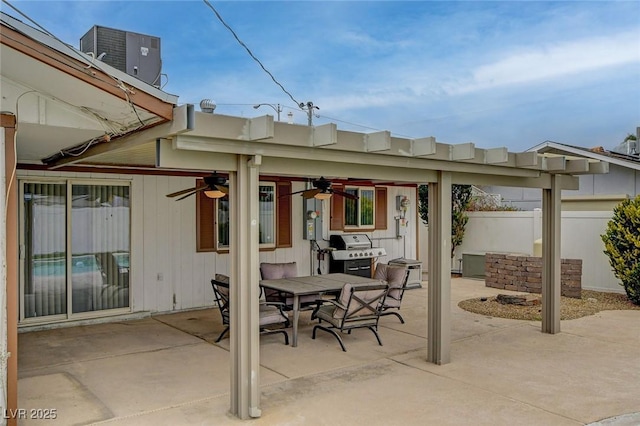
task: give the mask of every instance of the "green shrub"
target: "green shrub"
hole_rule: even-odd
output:
[[[632,200],[625,200],[615,207],[613,217],[608,223],[606,233],[601,237],[605,245],[604,253],[609,257],[609,261],[615,275],[620,281],[626,292],[629,299],[635,304],[640,305],[640,194]]]
[[[466,225],[468,221],[468,217],[465,213],[471,201],[471,185],[466,185],[452,184],[451,231],[451,256],[453,259],[455,250],[463,241]],[[428,226],[428,185],[421,185],[418,187],[419,203],[418,210],[421,218],[424,224]]]

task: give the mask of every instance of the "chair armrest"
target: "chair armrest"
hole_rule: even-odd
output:
[[[318,303],[318,307],[319,306],[323,304],[331,304],[339,308],[346,309],[346,307],[337,301],[332,299],[317,299],[316,302]]]
[[[328,304],[336,306],[338,308],[347,309],[342,304],[335,300],[331,299],[316,299],[316,305],[314,309],[313,310],[311,317],[312,320],[316,318],[317,313],[323,305],[328,305]]]

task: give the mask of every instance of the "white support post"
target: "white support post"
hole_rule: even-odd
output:
[[[451,320],[451,221],[451,195],[452,185],[451,173],[439,171],[437,182],[429,184],[429,198],[428,269],[429,273],[428,282],[428,308],[427,361],[437,364],[446,364],[450,362]]]
[[[551,175],[551,189],[542,189],[542,233],[543,237],[542,250],[542,332],[552,334],[560,333],[561,274],[561,240],[560,236],[561,230],[561,175]]]
[[[237,155],[237,171],[230,173],[230,285],[230,350],[231,372],[231,413],[242,419],[261,416],[260,406],[259,373],[260,369],[259,350],[259,259],[259,212],[258,208],[259,192],[259,161],[253,161],[253,156]]]

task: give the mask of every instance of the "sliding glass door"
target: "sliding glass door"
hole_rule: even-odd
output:
[[[130,204],[129,185],[120,183],[99,184],[70,181],[41,183],[24,181],[21,185],[22,204],[21,209],[21,319],[41,318],[54,320],[68,318],[74,315],[129,307]]]

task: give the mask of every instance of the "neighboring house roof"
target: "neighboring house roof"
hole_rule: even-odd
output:
[[[527,150],[529,152],[537,152],[543,154],[547,153],[566,156],[571,155],[584,158],[601,161],[636,170],[640,170],[640,156],[636,155],[628,155],[606,150],[602,147],[592,148],[587,148],[574,146],[551,141],[546,141]]]
[[[155,125],[171,121],[178,98],[116,69],[64,43],[52,36],[34,28],[4,13],[0,13],[0,53],[2,60],[0,67],[0,79],[2,95],[1,111],[5,114],[14,114],[18,125],[17,139],[18,161],[38,163],[46,157],[72,147],[83,146],[86,142],[94,143],[124,136]]]

